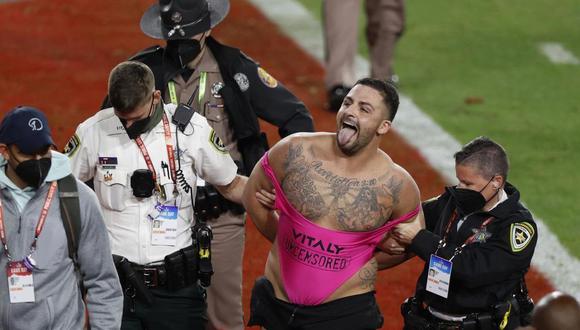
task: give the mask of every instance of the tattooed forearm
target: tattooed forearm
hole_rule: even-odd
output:
[[[360,288],[365,289],[373,290],[375,287],[375,281],[376,283],[378,265],[376,259],[372,258],[367,265],[360,270],[358,274],[360,282]]]

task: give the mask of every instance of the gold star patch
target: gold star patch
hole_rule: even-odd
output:
[[[534,227],[530,223],[526,222],[522,222],[520,223],[512,223],[510,231],[510,240],[511,248],[513,252],[519,252],[525,249],[532,240],[535,234]]]

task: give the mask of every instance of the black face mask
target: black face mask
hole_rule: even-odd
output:
[[[166,50],[171,58],[175,63],[180,65],[182,69],[186,67],[188,63],[192,61],[201,53],[202,47],[200,41],[193,39],[181,39],[177,40],[168,40]]]
[[[38,189],[45,179],[51,167],[51,158],[42,158],[40,159],[35,159],[23,161],[19,163],[15,169],[16,174],[29,186]]]
[[[488,182],[480,191],[476,191],[469,189],[457,188],[457,186],[451,187],[446,188],[456,201],[457,207],[459,211],[462,215],[467,215],[480,210],[484,207],[487,201],[481,193],[489,184],[493,178],[488,181]],[[492,196],[490,199],[494,197]]]
[[[126,120],[122,119],[120,119],[120,120],[124,127],[130,139],[135,139],[138,137],[147,130],[147,129],[152,117],[153,107],[153,98],[152,96],[151,106],[149,111],[149,115],[146,118],[135,121],[132,124],[128,129],[126,126]]]
[[[149,115],[148,117],[134,122],[133,123],[129,128],[125,127],[125,129],[130,139],[135,139],[145,132],[146,128],[150,122],[151,118]],[[126,126],[126,121],[122,119],[121,120],[123,126]]]

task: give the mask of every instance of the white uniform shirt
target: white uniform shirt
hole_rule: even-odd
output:
[[[152,221],[148,218],[158,201],[157,193],[148,198],[137,198],[133,196],[130,179],[135,169],[147,169],[147,164],[136,142],[129,139],[122,124],[111,108],[98,112],[78,126],[75,134],[67,146],[67,153],[71,159],[72,171],[75,176],[85,182],[94,178],[94,188],[103,210],[105,223],[108,229],[113,254],[122,255],[131,261],[142,265],[162,261],[165,256],[191,244],[191,227],[194,223],[190,197],[178,183],[179,196],[167,204],[179,206],[176,242],[175,246],[152,245]],[[196,113],[183,133],[179,133],[179,152],[177,151],[175,138],[176,126],[170,123],[176,166],[178,170],[177,156],[181,157],[181,170],[195,195],[197,176],[214,185],[227,185],[236,177],[237,167],[204,117]],[[169,164],[164,134],[163,119],[153,129],[141,136],[157,173],[169,199],[172,198],[174,187],[169,168],[162,168],[161,163]],[[170,122],[176,107],[171,104],[163,106]]]

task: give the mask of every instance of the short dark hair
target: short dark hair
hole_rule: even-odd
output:
[[[362,85],[370,87],[374,89],[380,93],[382,97],[387,109],[389,112],[387,116],[390,121],[393,121],[398,109],[399,105],[399,97],[398,92],[393,82],[390,81],[372,78],[362,78],[355,83],[355,85]]]
[[[155,89],[155,81],[154,76],[150,68],[146,65],[142,63],[134,61],[127,61],[119,64],[113,68],[109,76],[108,87],[108,95],[112,106],[118,111],[122,113],[127,113],[144,104]]]
[[[461,150],[454,154],[456,165],[465,165],[475,167],[481,174],[487,178],[490,178],[496,175],[501,175],[506,181],[509,168],[509,161],[505,149],[500,145],[489,138],[481,135],[463,146]]]

